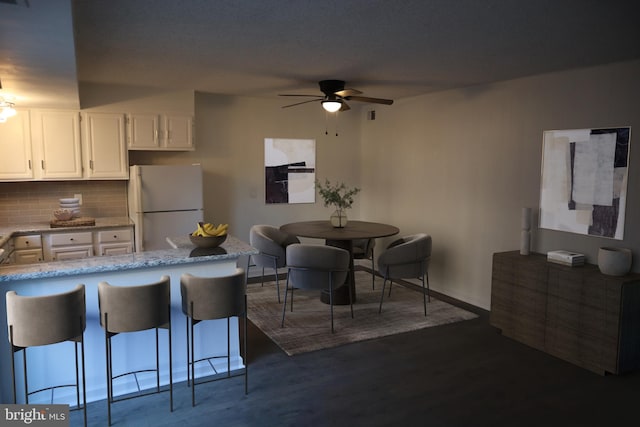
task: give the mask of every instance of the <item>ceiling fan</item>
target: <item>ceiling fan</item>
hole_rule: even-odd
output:
[[[278,95],[280,96],[305,97],[311,97],[316,98],[300,102],[283,106],[282,108],[287,108],[307,103],[320,101],[323,108],[329,112],[346,111],[350,109],[346,101],[355,101],[389,105],[393,104],[394,100],[359,96],[363,92],[353,89],[345,89],[345,81],[339,80],[323,80],[319,82],[320,90],[324,95],[283,94]]]

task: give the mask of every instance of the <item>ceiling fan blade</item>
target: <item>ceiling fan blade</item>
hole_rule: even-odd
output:
[[[342,106],[339,110],[340,112],[350,110],[350,108],[348,104],[343,100],[342,103],[341,101]]]
[[[320,95],[300,94],[280,94],[278,96],[298,97],[312,97],[321,98],[324,96]]]
[[[354,89],[348,88],[343,90],[341,90],[333,93],[336,95],[341,97],[345,97],[354,95],[358,95],[362,93],[363,92]]]
[[[363,102],[382,104],[389,105],[393,104],[393,100],[377,98],[366,97],[358,96],[349,96],[344,98],[348,100],[353,100]]]
[[[312,102],[317,102],[322,100],[322,98],[318,98],[320,99],[316,99],[308,100],[296,103],[283,106],[282,108],[286,108],[304,104]]]

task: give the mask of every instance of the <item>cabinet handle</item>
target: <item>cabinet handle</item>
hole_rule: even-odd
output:
[[[89,165],[90,163],[90,169],[93,170],[94,168],[93,160],[90,160]]]
[[[74,238],[70,238],[70,241],[74,241]]]
[[[30,171],[32,168],[32,163],[30,159],[28,161],[28,167]]]
[[[41,160],[41,166],[42,170],[45,170],[45,161],[43,160]]]
[[[119,237],[116,235],[114,235],[113,238],[116,239]]]
[[[156,129],[158,128],[154,129],[154,141],[157,141],[158,139],[158,129]]]

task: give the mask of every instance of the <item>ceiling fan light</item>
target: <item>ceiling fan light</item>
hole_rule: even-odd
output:
[[[338,100],[326,100],[322,101],[322,107],[328,112],[334,113],[335,112],[339,111],[342,107],[342,102]]]
[[[12,107],[15,107],[13,103],[5,100],[4,98],[0,97],[0,122],[6,122],[6,119],[12,117],[16,115],[16,110]]]

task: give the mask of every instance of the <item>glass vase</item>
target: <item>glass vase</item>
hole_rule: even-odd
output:
[[[346,226],[348,220],[345,211],[340,209],[338,209],[332,213],[330,217],[330,221],[333,227],[338,228],[342,228]]]

